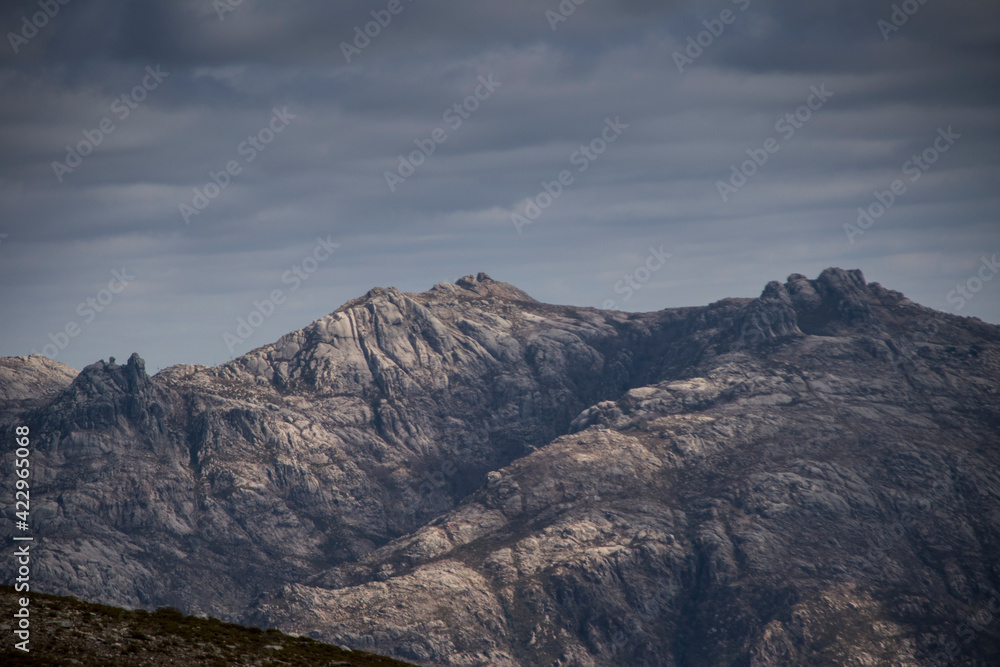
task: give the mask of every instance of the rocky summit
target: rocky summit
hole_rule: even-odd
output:
[[[0,432],[12,444],[16,425],[28,425],[32,440],[32,589],[130,608],[175,607],[186,613],[271,628],[423,665],[579,666],[996,665],[1000,656],[1000,326],[927,309],[851,270],[828,269],[813,280],[797,274],[765,286],[760,297],[641,314],[542,304],[515,287],[479,273],[416,295],[379,287],[298,331],[218,367],[178,365],[149,377],[139,356],[93,364],[79,373],[39,356],[0,358]],[[4,488],[13,488],[13,465],[3,465]]]

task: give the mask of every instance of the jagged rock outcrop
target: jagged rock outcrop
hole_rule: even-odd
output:
[[[423,664],[648,665],[936,664],[971,665],[1000,653],[1000,622],[984,622],[1000,612],[1000,327],[928,310],[850,270],[827,269],[814,281],[797,274],[767,285],[759,299],[728,299],[704,307],[635,314],[541,304],[516,288],[479,273],[416,295],[379,287],[308,326],[220,367],[174,366],[150,378],[135,354],[125,365],[98,362],[67,383],[66,370],[36,357],[3,359],[4,400],[0,430],[27,422],[36,441],[37,532],[43,537],[34,578],[49,591],[131,606],[163,605],[267,625]]]

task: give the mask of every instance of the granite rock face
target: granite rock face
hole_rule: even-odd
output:
[[[797,274],[767,285],[759,299],[727,299],[708,306],[637,314],[548,305],[480,273],[417,295],[379,287],[301,330],[219,367],[174,366],[150,378],[136,354],[125,364],[98,362],[78,374],[39,357],[0,359],[0,429],[8,440],[15,424],[29,424],[35,446],[32,515],[40,538],[32,580],[43,590],[126,607],[173,605],[181,610],[269,626],[426,665],[989,665],[1000,652],[1000,327],[932,311],[851,271],[828,269],[813,281]]]

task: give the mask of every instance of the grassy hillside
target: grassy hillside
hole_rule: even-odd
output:
[[[363,667],[395,667],[409,664],[380,656],[341,648],[302,637],[293,637],[272,629],[265,631],[222,622],[218,620],[185,616],[175,609],[165,608],[152,613],[81,602],[75,598],[30,593],[30,641],[28,654],[16,649],[13,620],[19,595],[9,586],[0,586],[0,632],[3,638],[0,650],[0,663],[8,665],[43,665],[128,666],[190,665],[266,667],[292,666],[317,667],[332,665]]]

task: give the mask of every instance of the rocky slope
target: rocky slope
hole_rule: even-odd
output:
[[[799,275],[767,285],[759,299],[729,299],[704,307],[635,314],[547,305],[480,273],[417,295],[378,288],[299,331],[219,367],[176,366],[149,378],[136,354],[125,365],[99,362],[74,377],[63,366],[34,357],[2,360],[2,430],[28,423],[36,440],[33,517],[40,540],[33,578],[43,589],[126,606],[164,606],[282,629],[427,665],[620,665],[975,664],[1000,657],[1000,327],[925,309],[853,272],[830,268],[813,281]]]

